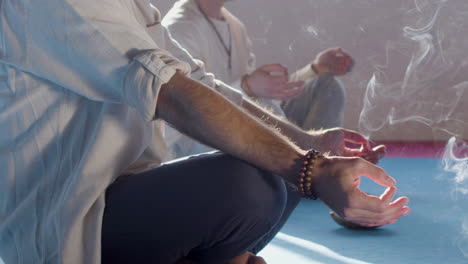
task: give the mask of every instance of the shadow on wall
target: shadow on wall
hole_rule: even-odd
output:
[[[348,100],[345,121],[345,127],[362,131],[377,140],[396,141],[418,141],[447,140],[453,135],[468,140],[468,79],[465,74],[468,70],[468,60],[463,50],[468,44],[468,22],[465,18],[468,14],[468,3],[464,0],[443,1],[429,0],[397,0],[393,1],[375,0],[344,1],[340,0],[295,0],[293,6],[280,0],[256,0],[254,1],[231,1],[225,5],[246,24],[254,45],[258,65],[280,62],[290,67],[291,71],[310,62],[318,52],[326,48],[339,46],[350,52],[358,62],[352,73],[342,78],[347,88]],[[164,13],[171,7],[174,1],[151,0]]]

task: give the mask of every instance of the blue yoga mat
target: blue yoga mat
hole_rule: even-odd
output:
[[[408,196],[410,200],[411,214],[401,219],[397,223],[370,231],[361,231],[349,230],[337,225],[330,217],[328,208],[319,201],[303,200],[279,234],[260,254],[270,264],[283,264],[287,263],[302,264],[331,263],[351,263],[402,264],[425,263],[464,264],[468,263],[468,195],[455,191],[454,175],[443,170],[440,159],[393,158],[384,160],[379,164],[398,181],[398,196]],[[376,185],[369,180],[363,178],[361,189],[372,194],[378,195],[383,191],[382,187]]]
[[[314,264],[329,263],[333,264],[350,263],[362,264],[366,263],[385,264],[414,264],[423,263],[464,264],[468,263],[468,196],[454,190],[453,175],[442,170],[440,159],[405,159],[395,158],[383,160],[380,165],[391,175],[398,180],[398,196],[404,195],[409,197],[412,213],[395,224],[379,228],[372,231],[356,231],[343,228],[334,223],[330,217],[328,208],[318,201],[303,200],[279,234],[260,254],[267,260],[268,264]],[[384,190],[363,177],[361,190],[378,195]]]

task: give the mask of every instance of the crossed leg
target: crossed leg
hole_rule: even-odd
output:
[[[163,165],[155,169],[139,174],[120,178],[109,187],[106,193],[106,206],[103,219],[102,238],[102,264],[145,263],[172,264],[183,258],[196,263],[225,264],[231,261],[255,260],[246,251],[258,251],[272,239],[292,211],[291,204],[295,207],[298,202],[287,201],[291,195],[282,179],[257,168],[245,162],[221,153],[213,153],[195,156],[176,162]]]

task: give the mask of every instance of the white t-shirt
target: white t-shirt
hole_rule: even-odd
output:
[[[218,20],[209,18],[222,38],[222,43],[216,32],[201,12],[194,0],[178,0],[165,16],[162,23],[168,30],[173,38],[195,58],[204,62],[207,71],[214,74],[216,78],[226,83],[235,88],[245,96],[247,96],[241,87],[241,79],[243,75],[252,73],[255,69],[255,57],[250,39],[243,23],[226,9],[222,8],[222,13],[225,20]],[[165,131],[165,138],[171,149],[176,149],[176,155],[177,157],[205,152],[211,149],[198,143],[169,127]],[[284,115],[278,103],[268,99],[254,99],[260,104],[270,109],[275,113],[280,115]],[[229,56],[224,47],[223,42],[227,47],[231,46],[231,67],[229,67]]]
[[[195,61],[171,39],[159,22],[159,12],[146,0],[123,1],[105,0],[7,0],[1,2],[0,90],[0,256],[6,264],[71,263],[99,264],[100,260],[101,229],[105,190],[119,175],[141,171],[158,166],[167,154],[159,123],[154,115],[160,87],[178,70],[216,89],[238,104],[242,102],[241,94],[214,79],[212,75],[205,73],[202,63]]]
[[[229,68],[229,57],[221,41],[212,27],[201,12],[194,0],[178,0],[164,17],[162,23],[168,30],[173,38],[195,58],[204,62],[207,71],[212,73],[219,79],[242,92],[244,92],[240,85],[242,76],[253,72],[256,68],[252,44],[243,23],[226,9],[223,7],[221,12],[225,20],[210,19],[220,34],[226,46],[231,46],[231,68]],[[260,104],[271,109],[276,113],[282,115],[284,114],[277,103],[269,99],[256,99]]]
[[[174,39],[182,45],[194,57],[204,62],[208,72],[212,72],[219,79],[229,84],[238,84],[240,79],[243,74],[250,73],[255,70],[255,57],[253,53],[251,42],[242,23],[225,9],[223,8],[223,14],[228,14],[231,20],[225,21],[210,19],[215,25],[222,37],[225,44],[232,47],[231,60],[231,69],[228,68],[228,56],[220,40],[213,29],[200,11],[194,0],[178,0],[163,18],[162,23],[167,28]]]
[[[204,62],[207,71],[214,74],[216,78],[225,82],[242,92],[244,92],[240,85],[242,76],[253,72],[256,68],[256,61],[251,40],[243,23],[225,8],[221,8],[221,13],[225,20],[218,20],[209,18],[220,34],[226,46],[231,46],[231,68],[228,67],[229,58],[221,41],[213,28],[207,20],[199,8],[195,0],[178,0],[163,18],[162,23],[168,30],[173,38],[195,58]],[[290,75],[290,81],[309,81],[317,76],[309,64]],[[281,110],[276,103],[269,99],[257,99],[260,104],[272,108],[278,114],[283,114]]]

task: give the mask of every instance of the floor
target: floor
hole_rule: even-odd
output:
[[[349,264],[375,263],[380,264],[414,264],[423,263],[468,264],[468,195],[454,190],[453,175],[443,170],[440,159],[430,158],[386,158],[380,164],[387,172],[398,180],[399,195],[408,196],[411,200],[412,213],[395,224],[377,229],[373,231],[355,231],[345,229],[335,224],[329,216],[327,208],[319,201],[304,200],[299,205],[288,222],[271,244],[259,254],[267,260],[268,264]],[[365,191],[375,195],[383,189],[364,178],[361,188]]]
[[[409,196],[412,213],[393,225],[382,227],[372,231],[354,231],[343,228],[334,223],[329,216],[328,210],[321,202],[306,200],[302,201],[280,233],[260,254],[270,264],[279,264],[292,263],[296,264],[339,263],[372,263],[383,264],[390,263],[407,264],[428,263],[464,264],[468,263],[468,195],[457,191],[453,182],[453,175],[443,170],[440,159],[430,158],[386,158],[379,164],[391,175],[398,180],[398,195]],[[372,194],[377,194],[384,189],[364,178],[361,189]]]

